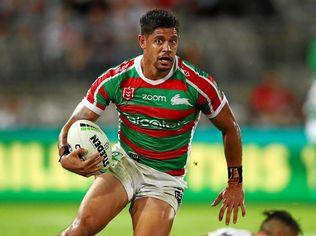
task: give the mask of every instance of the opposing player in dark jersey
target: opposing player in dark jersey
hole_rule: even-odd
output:
[[[67,133],[69,128],[76,120],[85,119],[96,121],[111,101],[115,105],[119,114],[119,129],[118,134],[119,140],[114,149],[123,155],[117,166],[110,168],[108,172],[97,176],[82,202],[75,220],[63,233],[67,235],[93,235],[100,231],[130,202],[130,211],[133,225],[134,235],[168,235],[180,203],[186,184],[183,178],[185,174],[193,134],[201,112],[207,116],[210,120],[222,133],[226,160],[228,168],[228,184],[213,203],[213,207],[222,202],[219,214],[220,221],[226,212],[226,224],[229,224],[232,212],[234,224],[237,220],[239,207],[245,216],[244,195],[242,181],[242,147],[239,127],[230,108],[225,96],[211,76],[176,55],[179,37],[179,23],[171,12],[164,10],[153,10],[146,13],[140,20],[141,34],[138,39],[143,55],[138,56],[108,70],[95,80],[88,92],[71,117],[62,129],[59,138],[59,151],[61,164],[65,169],[86,177],[96,174],[100,168],[96,165],[103,160],[96,154],[84,161],[78,157],[85,150],[79,149],[69,153],[67,146]]]

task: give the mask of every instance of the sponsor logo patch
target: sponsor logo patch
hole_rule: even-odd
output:
[[[167,100],[166,96],[160,95],[144,94],[142,94],[142,99],[145,100],[150,101],[163,102],[167,102]]]
[[[123,88],[123,92],[122,95],[125,100],[131,100],[134,96],[135,88],[127,87],[128,88]]]
[[[180,94],[177,94],[171,98],[171,104],[174,105],[185,105],[192,106],[192,103],[191,105],[188,98],[182,98],[181,99]]]
[[[178,204],[181,204],[183,195],[183,192],[180,190],[175,190],[175,197],[177,200]]]
[[[154,126],[162,129],[167,128],[171,128],[171,129],[180,127],[181,126],[181,122],[179,121],[173,121],[175,122],[162,120],[154,119],[149,119],[140,117],[126,116],[127,119],[132,123],[139,126],[144,127]]]

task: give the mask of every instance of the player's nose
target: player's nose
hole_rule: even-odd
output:
[[[163,44],[163,50],[164,52],[168,52],[171,51],[171,47],[170,43],[166,42]]]

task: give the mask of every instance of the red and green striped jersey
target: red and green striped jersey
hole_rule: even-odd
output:
[[[193,134],[199,118],[200,112],[202,112],[210,118],[216,117],[226,103],[226,99],[223,93],[218,87],[214,79],[206,73],[202,71],[188,62],[176,56],[173,67],[167,76],[158,80],[150,80],[143,75],[141,67],[141,63],[142,55],[141,55],[108,70],[95,80],[84,99],[83,104],[88,108],[100,115],[105,109],[107,105],[111,102],[115,105],[119,114],[119,143],[129,156],[134,159],[157,170],[168,173],[175,176],[181,176],[185,174],[185,168],[190,150]]]

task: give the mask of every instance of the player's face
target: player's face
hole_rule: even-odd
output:
[[[297,234],[292,231],[291,230],[288,226],[284,225],[283,223],[278,220],[276,220],[272,219],[262,224],[260,231],[258,234],[258,235],[263,236],[284,236],[282,235],[291,236],[298,236]]]
[[[146,57],[146,60],[150,61],[155,68],[160,71],[167,71],[171,69],[174,61],[177,50],[179,36],[175,28],[156,28],[152,34],[139,36],[139,41],[140,45],[144,52],[144,57]]]

